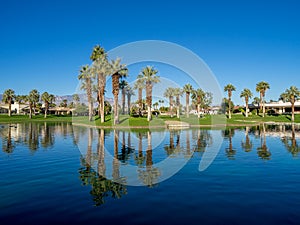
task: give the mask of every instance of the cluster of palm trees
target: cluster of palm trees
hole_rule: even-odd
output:
[[[200,88],[196,89],[193,89],[192,85],[188,83],[184,85],[182,89],[178,88],[168,87],[165,91],[163,96],[169,99],[169,109],[171,117],[173,117],[173,107],[175,106],[176,110],[176,114],[177,118],[180,118],[180,98],[185,92],[186,104],[186,117],[189,118],[190,109],[189,111],[190,103],[190,98],[192,98],[192,102],[195,107],[197,110],[198,117],[200,117],[200,113],[203,108],[208,108],[212,101],[212,93],[208,92],[206,92]],[[175,98],[175,103],[174,100],[174,96]]]
[[[19,104],[26,104],[26,102],[29,106],[29,118],[31,119],[33,114],[35,114],[37,105],[39,103],[40,99],[44,102],[45,106],[45,119],[47,116],[48,110],[51,104],[55,101],[55,96],[52,94],[47,93],[49,92],[44,92],[40,97],[40,93],[35,89],[31,90],[28,95],[16,95],[14,90],[10,89],[8,89],[4,91],[2,101],[7,104],[8,104],[8,116],[10,117],[12,113],[11,107],[14,102],[16,102]]]
[[[124,79],[128,76],[128,70],[125,64],[121,64],[121,59],[119,58],[109,61],[105,49],[96,44],[89,59],[93,60],[91,66],[86,65],[81,67],[78,79],[82,82],[81,88],[86,91],[88,103],[89,117],[89,121],[92,121],[93,115],[93,93],[97,92],[98,112],[101,123],[105,122],[104,98],[105,94],[106,82],[107,77],[111,75],[112,81],[112,93],[114,97],[113,111],[114,115],[113,124],[115,125],[119,123],[119,105],[118,96],[121,89],[122,95],[122,113],[125,114],[125,97],[127,94],[128,112],[130,109],[130,104],[131,96],[134,94],[132,89]],[[138,77],[135,88],[139,90],[140,105],[142,102],[142,90],[146,88],[146,100],[148,107],[148,121],[152,120],[151,119],[152,93],[153,84],[159,82],[159,78],[156,74],[159,72],[151,66],[144,67]]]
[[[292,106],[292,122],[294,122],[295,107],[295,103],[300,97],[300,92],[298,88],[294,86],[292,86],[288,89],[286,89],[286,91],[280,95],[279,99],[284,101],[285,102],[290,102]],[[259,98],[255,97],[253,103],[255,104],[259,104],[260,110],[262,112],[262,116],[265,117],[266,112],[265,105],[265,99],[266,91],[270,89],[270,84],[264,81],[262,81],[256,84],[256,91],[260,94]],[[233,92],[236,91],[236,87],[231,84],[229,84],[224,87],[224,91],[228,93],[228,116],[230,120],[231,116],[232,106],[231,107],[232,102],[231,100]],[[240,95],[241,98],[244,98],[246,106],[245,116],[248,117],[249,107],[249,100],[253,97],[253,93],[248,88],[244,88],[246,89],[243,89]]]

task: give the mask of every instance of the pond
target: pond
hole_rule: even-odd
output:
[[[299,224],[300,218],[300,127],[296,125],[263,125],[251,127],[219,129],[153,130],[103,130],[94,128],[75,126],[69,123],[20,123],[20,124],[0,124],[0,142],[2,149],[0,156],[0,224],[166,224]]]

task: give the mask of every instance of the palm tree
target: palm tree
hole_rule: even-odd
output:
[[[170,116],[173,117],[173,107],[172,109],[173,105],[174,90],[175,89],[170,87],[166,89],[164,93],[164,97],[169,98],[169,106]]]
[[[45,104],[45,113],[44,118],[47,118],[47,114],[49,107],[49,105],[53,103],[54,100],[55,102],[55,98],[53,94],[49,94],[48,92],[44,92],[41,97],[42,100]]]
[[[89,117],[89,121],[92,121],[93,111],[92,91],[92,80],[93,76],[88,65],[86,65],[81,67],[80,72],[78,76],[78,79],[81,80],[82,84],[81,89],[86,91],[88,103]]]
[[[236,89],[234,85],[230,84],[229,84],[225,86],[224,89],[225,92],[228,92],[228,107],[229,105],[228,109],[229,107],[228,111],[229,119],[231,119],[231,102],[232,92],[235,91],[236,91]]]
[[[189,84],[184,85],[183,90],[186,94],[186,117],[189,118],[189,105],[190,95],[193,91],[193,89],[192,85],[188,83]]]
[[[130,115],[131,98],[134,94],[135,96],[135,94],[132,88],[128,85],[127,85],[126,89],[127,103],[128,114]]]
[[[295,118],[295,103],[300,97],[300,92],[298,88],[294,86],[292,86],[288,89],[286,89],[285,93],[284,93],[280,96],[286,101],[290,102],[292,107],[292,122],[294,122]]]
[[[119,119],[118,104],[119,86],[119,80],[121,77],[125,77],[128,76],[128,70],[126,67],[126,65],[121,64],[121,59],[119,58],[115,59],[117,60],[113,60],[111,64],[112,68],[112,92],[114,96],[114,104],[113,108],[114,114],[114,125],[119,124]]]
[[[108,61],[107,59],[107,55],[104,49],[98,45],[96,45],[93,50],[91,55],[90,58],[93,62],[93,64],[91,68],[92,72],[97,78],[97,89],[96,87],[97,95],[97,99],[99,104],[98,109],[98,114],[101,119],[101,123],[105,122],[105,108],[104,110],[105,103],[105,99],[104,97],[105,93],[106,81],[106,77],[110,75],[111,71],[111,66]]]
[[[33,110],[35,114],[35,108],[37,103],[38,103],[40,96],[39,92],[35,89],[31,90],[33,91],[30,91],[29,95],[27,97],[27,101],[29,104],[30,113],[29,116],[30,120],[32,117],[32,112]]]
[[[126,90],[127,85],[128,87],[128,82],[124,80],[121,80],[120,84],[119,82],[119,88],[121,89],[122,97],[122,113],[124,116],[125,112],[125,106]]]
[[[179,88],[174,88],[174,95],[176,98],[176,112],[177,118],[180,118],[180,96],[182,96],[182,90]]]
[[[203,101],[205,97],[206,93],[200,88],[196,90],[193,90],[192,95],[193,96],[191,96],[194,101],[195,101],[195,106],[196,104],[198,117],[199,119],[200,117],[201,104],[203,104]]]
[[[142,110],[143,106],[142,93],[143,89],[147,86],[145,86],[145,83],[143,79],[137,79],[134,85],[134,89],[137,89],[138,91],[138,99],[139,109]]]
[[[73,94],[72,99],[73,97],[73,101],[74,101],[76,106],[79,104],[80,100],[80,98],[78,94]]]
[[[2,101],[6,103],[7,105],[8,103],[8,115],[10,118],[11,114],[11,105],[13,102],[15,98],[15,94],[14,90],[10,89],[6,89],[8,90],[5,90],[3,94]]]
[[[20,113],[20,105],[26,101],[26,95],[19,95],[15,96],[15,101],[19,104],[18,108],[19,106],[18,113]]]
[[[246,117],[248,117],[249,105],[249,99],[252,98],[253,94],[252,93],[249,89],[245,88],[241,93],[240,97],[243,98],[245,98],[246,110]]]
[[[263,109],[263,117],[265,117],[265,99],[264,101],[266,91],[269,89],[270,89],[270,87],[269,83],[265,82],[266,81],[262,81],[257,84],[256,85],[256,91],[260,93],[260,110]]]
[[[152,98],[152,92],[153,84],[160,82],[159,76],[155,75],[159,72],[156,70],[155,70],[153,66],[148,66],[144,68],[143,68],[140,75],[138,75],[138,79],[143,79],[146,85],[146,99],[148,112],[147,121],[150,121],[152,117],[151,116]]]

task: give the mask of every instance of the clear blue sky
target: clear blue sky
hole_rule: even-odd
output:
[[[25,94],[35,87],[41,92],[46,91],[60,95],[73,94],[78,83],[77,79],[78,71],[81,65],[90,64],[89,57],[94,45],[99,44],[108,50],[129,42],[143,40],[161,40],[173,42],[188,48],[200,56],[213,71],[222,87],[228,83],[232,83],[238,88],[233,100],[242,103],[238,96],[243,88],[247,87],[255,92],[255,84],[262,80],[268,81],[272,88],[267,94],[267,100],[278,99],[279,94],[292,85],[300,86],[300,1],[197,1],[193,0],[177,1],[88,1],[52,1],[16,1],[11,1],[1,1],[0,14],[0,66],[1,70],[0,93],[8,88],[12,88],[19,94]]]

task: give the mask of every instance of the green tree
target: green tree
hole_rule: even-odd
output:
[[[75,103],[76,107],[80,102],[80,98],[78,94],[73,94],[72,98]]]
[[[112,68],[112,92],[114,96],[114,103],[113,107],[114,115],[114,125],[119,124],[119,119],[118,104],[119,86],[119,82],[120,78],[129,76],[128,75],[128,70],[124,64],[121,64],[121,59],[119,58],[115,59],[117,60],[112,60],[111,64]]]
[[[191,96],[195,103],[197,110],[198,118],[200,118],[201,105],[202,105],[206,94],[200,87],[199,89],[193,90],[192,95],[193,96]]]
[[[98,45],[97,44],[94,48],[90,58],[93,62],[93,64],[91,68],[92,73],[96,76],[97,80],[97,89],[96,87],[98,106],[98,114],[100,118],[101,123],[105,122],[105,95],[106,79],[111,73],[111,66],[108,61],[107,59],[107,55],[104,49]]]
[[[173,117],[173,102],[174,92],[174,88],[170,87],[166,89],[164,93],[164,97],[165,97],[169,99],[169,106],[170,116]]]
[[[130,115],[131,98],[134,94],[135,96],[135,94],[132,88],[128,85],[127,85],[126,89],[127,103],[128,114]]]
[[[190,98],[190,94],[193,92],[193,88],[191,84],[186,84],[185,86],[184,84],[183,91],[185,92],[186,96],[186,117],[189,118],[189,106],[190,102],[189,104]]]
[[[230,84],[229,84],[225,86],[224,89],[225,92],[228,92],[228,102],[229,106],[228,115],[229,119],[231,119],[231,104],[230,106],[231,102],[232,92],[235,91],[236,91],[236,89],[234,85]]]
[[[49,94],[48,92],[44,92],[41,97],[41,98],[45,105],[45,113],[44,118],[47,118],[47,115],[50,104],[52,104],[55,100],[55,98],[53,94]]]
[[[12,105],[15,98],[15,94],[14,90],[10,89],[6,89],[8,90],[5,90],[3,94],[2,101],[6,103],[7,105],[8,103],[8,115],[10,118],[11,114],[11,105]]]
[[[122,113],[124,116],[125,112],[125,105],[126,93],[126,89],[128,85],[128,82],[124,80],[121,80],[119,84],[119,88],[121,89],[122,97]]]
[[[295,118],[295,103],[300,97],[300,93],[299,89],[295,86],[292,86],[288,89],[286,89],[285,93],[281,94],[281,98],[285,99],[284,100],[284,101],[289,102],[291,103],[292,111],[292,122],[294,122]]]
[[[245,88],[241,93],[240,97],[245,99],[246,109],[246,117],[248,117],[249,105],[249,99],[251,99],[253,95],[251,91],[249,89]]]
[[[145,83],[143,79],[137,79],[134,85],[134,89],[138,90],[138,101],[139,109],[141,110],[143,109],[143,105],[142,94],[143,89],[145,89],[146,85],[145,87]]]
[[[93,107],[92,90],[92,82],[93,76],[90,69],[88,65],[84,65],[86,66],[82,66],[79,73],[78,78],[81,82],[81,89],[86,91],[88,103],[89,119],[89,121],[92,121],[93,113]]]
[[[174,88],[174,95],[176,99],[176,112],[177,118],[180,118],[180,98],[182,95],[182,90],[179,88]]]
[[[148,66],[142,69],[141,74],[138,75],[138,79],[143,79],[146,85],[146,98],[147,108],[148,112],[147,121],[150,121],[152,118],[151,112],[152,102],[152,92],[153,84],[160,82],[159,76],[155,75],[159,72],[152,66]]]
[[[260,111],[262,108],[263,112],[263,117],[265,117],[265,99],[264,101],[266,91],[269,89],[270,89],[270,87],[269,83],[265,82],[266,81],[262,81],[257,84],[256,85],[256,91],[260,93]]]
[[[35,89],[31,90],[33,91],[30,91],[29,95],[27,97],[27,103],[28,101],[30,111],[29,116],[30,120],[32,117],[32,113],[33,111],[35,115],[35,110],[36,106],[39,101],[40,96],[39,92]]]

